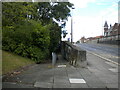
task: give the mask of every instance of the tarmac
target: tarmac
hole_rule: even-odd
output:
[[[116,90],[118,90],[118,69],[119,67],[110,62],[107,62],[101,58],[89,53],[87,53],[87,60],[88,64],[86,68],[82,68],[79,66],[75,67],[70,65],[67,61],[63,59],[61,55],[58,55],[59,60],[57,60],[57,61],[54,67],[53,67],[51,63],[43,64],[37,64],[30,67],[26,70],[16,75],[12,75],[4,80],[2,83],[2,88],[104,88],[104,90],[108,90],[111,88],[116,88]],[[81,62],[77,61],[78,64]]]

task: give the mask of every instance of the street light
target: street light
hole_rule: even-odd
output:
[[[71,14],[71,44],[73,41],[73,24],[72,13]],[[72,7],[72,10],[76,8]]]

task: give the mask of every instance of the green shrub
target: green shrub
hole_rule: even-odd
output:
[[[24,57],[27,57],[33,60],[37,63],[44,62],[44,61],[48,55],[49,54],[49,50],[48,50],[50,43],[49,29],[49,25],[43,26],[42,27],[41,23],[36,21],[31,20],[29,21],[28,21],[21,23],[17,25],[13,28],[7,27],[3,28],[3,50],[11,51],[11,52],[15,53]]]
[[[14,51],[14,53],[19,54],[17,55],[22,55],[24,50],[26,49],[26,47],[23,43],[19,43],[21,44],[17,45],[17,47]]]
[[[33,46],[35,47],[29,47],[27,50],[28,54],[29,52],[28,56],[29,54],[28,58],[29,57],[37,63],[38,63],[42,62],[45,58],[45,57],[44,53],[40,50],[40,48]]]
[[[49,47],[50,53],[55,52],[56,52],[57,48],[58,50],[58,45],[60,44],[61,38],[61,27],[60,27],[56,24],[52,24],[50,28],[50,46]]]
[[[17,47],[16,42],[12,40],[12,39],[8,37],[4,37],[2,41],[2,47],[3,45],[2,49],[8,51],[13,52]]]

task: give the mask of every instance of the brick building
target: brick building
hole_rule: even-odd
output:
[[[88,39],[87,40],[84,36],[80,38],[82,39],[79,40],[80,43],[86,43]]]
[[[108,36],[119,35],[120,33],[120,24],[119,23],[115,23],[112,27],[111,23],[110,26],[108,26],[107,21],[106,21],[104,25],[104,36]]]

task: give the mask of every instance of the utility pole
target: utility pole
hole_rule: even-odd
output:
[[[72,15],[71,18],[71,44],[73,41],[73,24]]]
[[[71,15],[71,43],[73,43],[73,23],[72,12]],[[76,8],[72,7],[72,10]]]

